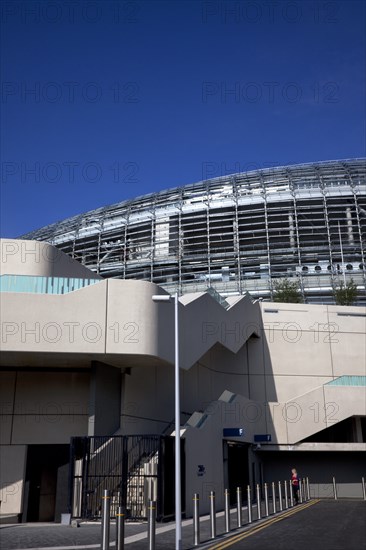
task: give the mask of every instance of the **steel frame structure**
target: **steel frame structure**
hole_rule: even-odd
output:
[[[333,303],[332,284],[353,278],[359,289],[359,304],[365,304],[366,265],[365,261],[366,205],[366,159],[350,159],[270,168],[229,175],[147,195],[85,213],[27,234],[22,238],[48,241],[103,277],[146,280],[159,284],[171,293],[197,292],[212,287],[224,296],[249,293],[254,297],[267,300],[273,298],[273,279],[286,277],[297,278],[305,301],[316,303]]]

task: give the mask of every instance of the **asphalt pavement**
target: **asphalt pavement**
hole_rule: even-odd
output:
[[[257,521],[256,516],[256,507],[253,507],[253,523],[247,524],[247,508],[243,509],[243,518],[244,528],[236,529],[236,513],[233,509],[231,516],[231,532],[225,535],[225,523],[223,513],[217,514],[217,530],[218,538],[210,542],[210,524],[208,516],[200,519],[201,543],[200,548],[207,550],[222,550],[229,548],[236,550],[319,550],[366,550],[366,502],[357,500],[318,500],[314,499],[301,505]],[[45,524],[36,523],[30,524],[0,525],[0,550],[92,550],[101,548],[101,525],[97,523],[82,523],[79,528],[57,524]],[[147,523],[127,523],[125,527],[125,546],[127,550],[148,550]],[[157,524],[156,537],[156,550],[175,550],[175,523]],[[182,550],[189,550],[193,548],[193,531],[192,520],[185,520],[182,524]],[[111,550],[115,549],[115,526],[112,522],[111,527],[110,546]]]
[[[232,536],[204,546],[205,550],[223,550],[227,549],[238,550],[361,550],[366,549],[366,501],[336,501],[332,500],[324,501],[313,500],[303,505],[291,509],[278,516],[271,517],[262,522],[254,524],[249,528]]]

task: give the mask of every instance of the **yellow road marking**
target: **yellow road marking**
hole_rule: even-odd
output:
[[[319,502],[321,499],[316,499],[312,501],[303,505],[297,506],[285,513],[278,517],[272,518],[265,522],[260,525],[252,527],[250,530],[232,537],[231,536],[229,540],[221,542],[207,548],[207,550],[223,550],[229,547],[238,542],[239,542],[252,535],[259,532],[273,524],[293,515],[298,512],[307,508]]]

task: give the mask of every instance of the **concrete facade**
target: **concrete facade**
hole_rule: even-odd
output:
[[[314,478],[312,489],[317,496],[327,491],[320,488],[332,482],[325,455],[337,461],[342,496],[358,496],[366,448],[365,420],[366,414],[366,308],[299,304],[255,303],[247,296],[228,298],[224,306],[207,292],[182,296],[179,303],[182,425],[185,429],[186,467],[185,475],[186,513],[191,514],[190,496],[194,491],[207,496],[209,490],[216,490],[218,507],[222,506],[223,490],[228,482],[233,483],[233,456],[246,455],[245,474],[250,483],[286,478],[297,460],[302,473]],[[39,472],[40,517],[49,518],[51,509],[61,513],[64,502],[67,461],[63,459],[72,436],[148,434],[166,433],[174,417],[174,339],[173,304],[153,303],[152,295],[166,293],[155,284],[142,281],[101,280],[92,285],[62,294],[20,292],[14,278],[14,291],[1,292],[1,441],[1,513],[24,519],[32,514],[27,483],[41,446],[46,457],[58,453],[53,473],[44,468]],[[96,279],[96,275],[46,243],[5,240],[2,244],[2,274],[27,277]],[[224,428],[243,428],[243,437],[223,438]],[[270,434],[271,442],[255,445],[254,435]],[[338,434],[336,426],[342,426],[350,421],[351,431],[347,436]],[[338,385],[328,384],[345,376],[353,376],[353,381]],[[207,511],[208,499],[202,498],[202,512]]]

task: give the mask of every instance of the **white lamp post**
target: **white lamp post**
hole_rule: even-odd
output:
[[[172,296],[168,295],[153,295],[151,299],[155,302],[167,302],[174,301],[175,333],[175,511],[176,533],[176,550],[181,550],[181,476],[180,447],[180,390],[179,367],[179,336],[178,313],[178,307],[179,303],[178,298],[178,293],[176,293]]]

